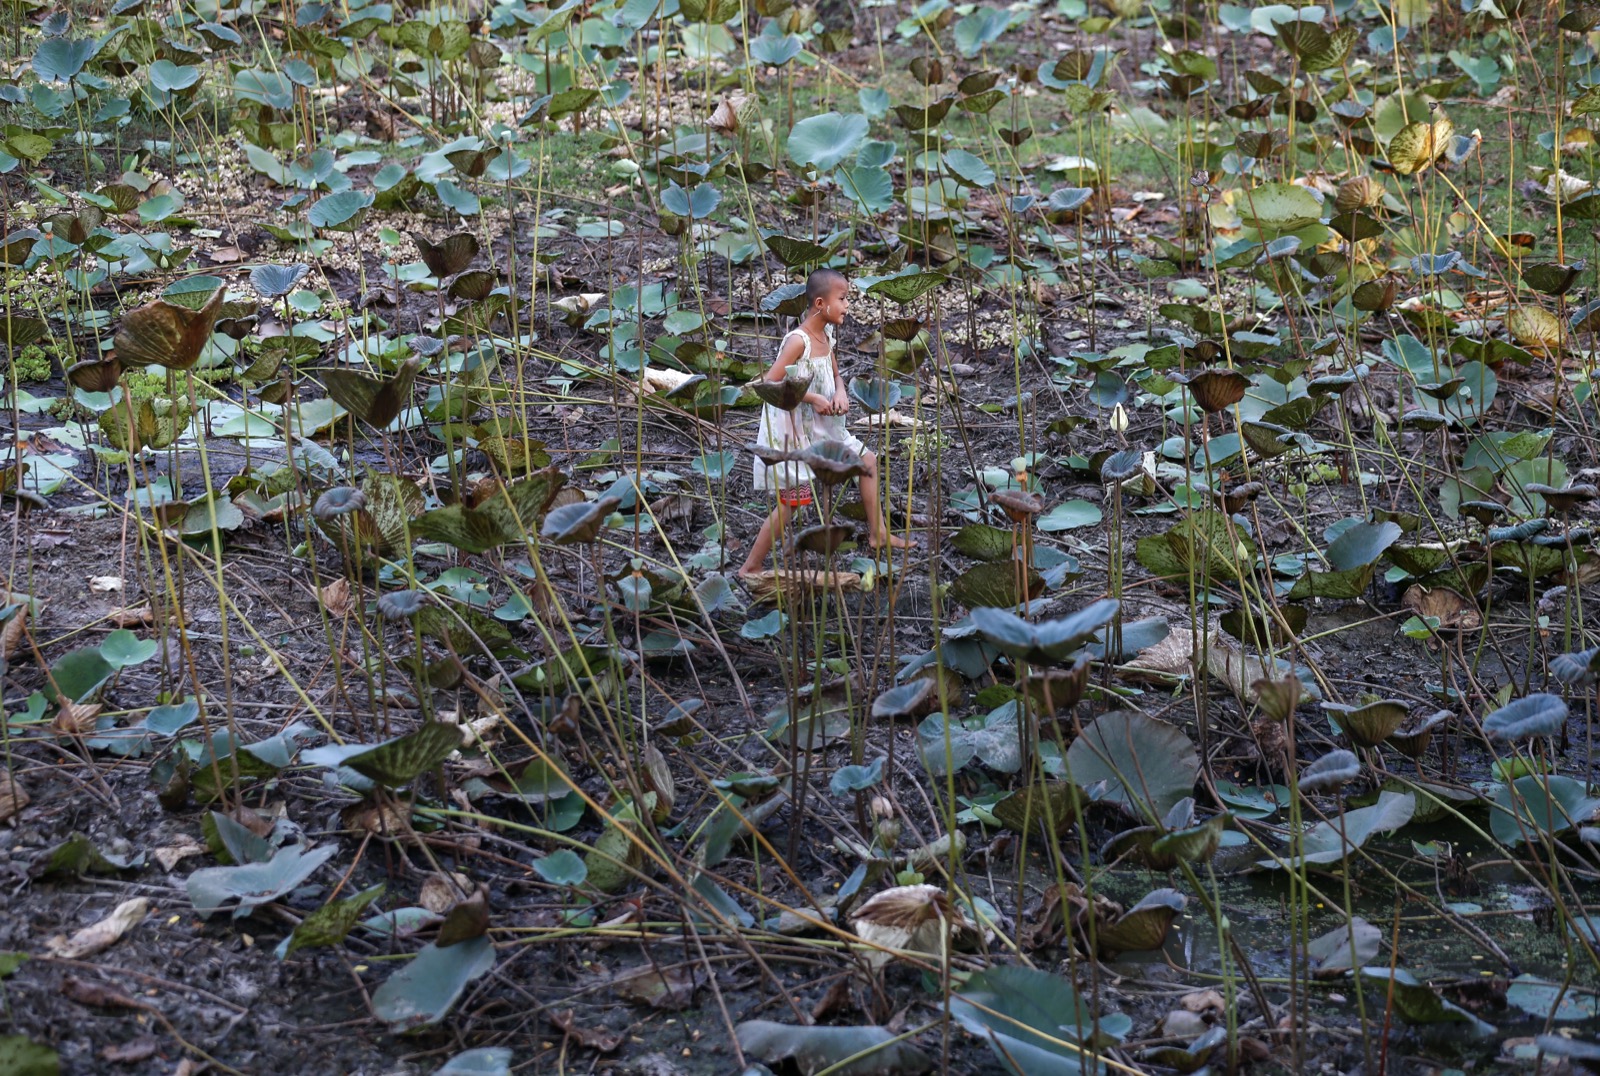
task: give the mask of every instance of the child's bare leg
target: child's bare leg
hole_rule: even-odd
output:
[[[763,523],[760,529],[745,563],[739,570],[739,575],[752,575],[763,570],[767,558],[771,552],[776,534],[786,529],[792,509],[780,499],[774,510]]]
[[[910,540],[893,535],[885,523],[880,501],[876,454],[868,450],[861,456],[866,467],[859,481],[861,494],[865,505],[869,528],[869,541],[873,548],[910,548],[915,544]]]

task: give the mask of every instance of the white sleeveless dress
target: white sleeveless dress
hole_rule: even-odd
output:
[[[786,412],[769,404],[763,404],[757,443],[763,446],[786,451],[801,451],[821,440],[841,441],[858,453],[865,452],[865,445],[847,430],[845,415],[820,415],[810,404],[802,403],[792,411]],[[809,392],[831,399],[835,391],[832,357],[833,334],[831,325],[826,327],[831,349],[820,356],[813,356],[810,336],[798,328],[788,333],[780,343],[780,351],[789,338],[799,335],[804,349],[791,366],[810,376]],[[769,466],[758,458],[754,462],[754,484],[757,489],[781,490],[808,484],[815,478],[811,468],[802,462],[792,461]]]

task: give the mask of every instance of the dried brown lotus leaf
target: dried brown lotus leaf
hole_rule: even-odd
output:
[[[1402,599],[1402,606],[1420,618],[1437,618],[1439,631],[1475,630],[1482,625],[1482,617],[1476,606],[1460,593],[1446,587],[1426,588],[1415,584],[1407,589]]]
[[[97,718],[103,707],[98,703],[80,703],[63,701],[52,723],[53,730],[59,735],[81,737],[95,731]]]
[[[29,610],[27,605],[23,603],[0,627],[0,660],[9,661],[17,652],[25,636],[26,630],[26,621]]]
[[[8,821],[23,810],[29,803],[31,798],[20,782],[4,767],[0,767],[0,824]]]
[[[1506,317],[1506,329],[1518,343],[1528,348],[1552,349],[1560,347],[1564,339],[1563,326],[1559,318],[1548,310],[1533,306],[1520,306]]]
[[[202,306],[195,310],[160,297],[126,313],[114,337],[115,357],[125,365],[158,365],[177,370],[187,369],[193,366],[211,337],[214,325],[222,306],[225,288],[219,286]]]
[[[951,900],[943,888],[931,885],[906,885],[883,891],[863,903],[852,918],[852,926],[862,939],[876,946],[938,956],[942,952],[947,924],[952,945],[958,947],[975,943],[980,935],[979,929]],[[863,953],[869,964],[877,968],[893,959],[895,955],[874,947]]]

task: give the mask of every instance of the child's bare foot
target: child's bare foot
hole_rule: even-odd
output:
[[[914,548],[916,543],[910,539],[900,537],[892,534],[875,536],[869,540],[872,548],[881,550],[885,548],[896,549],[903,549]]]

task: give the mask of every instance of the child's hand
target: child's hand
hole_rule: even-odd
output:
[[[833,413],[837,415],[844,415],[848,413],[849,407],[849,402],[848,398],[843,391],[837,391],[834,397],[834,409]]]
[[[819,414],[824,415],[829,415],[833,413],[833,403],[827,398],[815,393],[807,393],[803,400]]]

